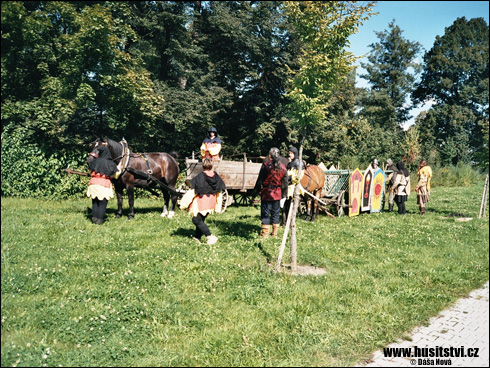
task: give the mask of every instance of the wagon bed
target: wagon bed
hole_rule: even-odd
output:
[[[253,162],[244,155],[242,161],[233,161],[223,160],[214,162],[213,169],[223,180],[227,188],[222,192],[223,196],[223,211],[234,201],[238,204],[252,204],[254,195],[253,190],[262,164]],[[202,164],[202,160],[186,158],[186,185],[190,187],[190,181],[196,176],[203,171]]]

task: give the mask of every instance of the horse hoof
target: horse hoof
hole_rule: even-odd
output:
[[[116,214],[115,216],[116,218],[120,218],[123,216],[120,214]]]
[[[169,212],[168,217],[169,218],[173,218],[174,216],[174,212]]]
[[[161,215],[160,216],[164,218],[167,217],[167,213],[161,213]]]
[[[133,219],[135,217],[133,216],[128,216],[128,221]]]

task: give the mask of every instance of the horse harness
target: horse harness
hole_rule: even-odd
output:
[[[147,175],[147,179],[149,182],[153,179],[152,176],[152,171],[149,164],[148,160],[145,154],[143,153],[138,153],[138,155],[144,159],[147,167],[147,172],[146,170]]]
[[[315,185],[319,186],[319,182],[317,182],[314,178],[313,180],[312,176],[309,172],[308,169],[309,165],[306,165],[305,171],[305,175],[308,176],[309,180],[308,178],[308,183],[305,189],[308,189],[312,181],[312,180],[317,184]]]
[[[131,171],[132,170],[128,170],[129,161],[131,156],[131,153],[128,146],[127,141],[123,138],[120,143],[122,145],[123,151],[122,158],[119,164],[118,165],[118,171],[122,173],[119,175],[121,175],[126,171]],[[147,169],[146,172],[146,179],[149,183],[153,180],[152,173],[153,173],[150,167],[149,161],[144,153],[136,153],[136,156],[137,155],[144,159],[146,164]]]

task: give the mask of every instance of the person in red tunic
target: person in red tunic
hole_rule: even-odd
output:
[[[277,237],[278,229],[280,225],[280,201],[282,197],[282,188],[287,186],[286,166],[280,160],[279,148],[274,147],[269,150],[269,160],[262,164],[254,189],[256,193],[260,192],[261,200],[261,221],[262,225],[260,237],[265,238],[269,236],[271,221],[272,223],[272,237]]]
[[[113,192],[111,179],[117,171],[117,165],[112,160],[107,144],[108,143],[101,143],[96,152],[89,154],[96,159],[89,163],[89,169],[91,173],[91,178],[88,184],[87,195],[88,197],[92,198],[92,222],[95,224],[102,225],[109,198],[113,198]]]
[[[190,198],[188,199],[184,196],[181,201],[181,208],[189,208],[189,211],[192,215],[192,222],[196,227],[194,237],[196,241],[200,242],[202,235],[206,235],[207,244],[213,244],[217,242],[218,238],[212,234],[209,228],[204,222],[208,214],[221,211],[222,196],[221,192],[226,189],[226,185],[218,174],[212,170],[213,166],[213,161],[209,158],[205,158],[202,164],[204,170],[191,180],[191,185]]]

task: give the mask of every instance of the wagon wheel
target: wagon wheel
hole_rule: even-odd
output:
[[[233,195],[233,198],[235,202],[238,205],[249,205],[253,204],[253,198],[245,193],[240,193],[242,194],[237,194]]]
[[[228,193],[227,189],[225,189],[221,191],[222,197],[222,202],[221,213],[225,212],[227,207],[229,203],[230,198],[231,198]]]
[[[345,191],[345,190],[340,192],[337,198],[337,204],[336,202],[337,212],[337,216],[340,217],[341,217],[348,214],[348,205],[346,204]],[[345,208],[346,210],[347,208],[347,214],[346,212]]]
[[[306,217],[307,211],[307,198],[305,197],[301,197],[299,203],[298,207],[298,211],[301,215],[305,215]]]

